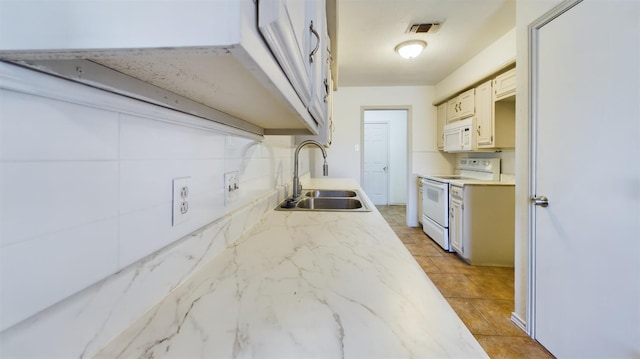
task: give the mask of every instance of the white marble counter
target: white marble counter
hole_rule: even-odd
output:
[[[446,179],[446,182],[459,186],[468,185],[475,185],[498,186],[514,186],[515,184],[514,176],[510,175],[501,175],[501,181],[491,181],[475,179],[466,178],[462,179],[451,179],[453,178]],[[432,177],[433,175],[416,174],[417,178]],[[442,175],[445,176],[452,176],[450,175]]]
[[[374,207],[372,212],[361,213],[273,211],[246,235],[224,250],[191,279],[184,283],[99,353],[98,357],[143,358],[242,358],[246,357],[273,358],[363,358],[380,357],[397,358],[488,357],[479,345],[378,212]],[[313,180],[304,188],[358,188],[353,180]]]
[[[512,182],[496,181],[489,181],[469,179],[450,179],[452,180],[447,180],[450,184],[458,186],[472,185],[477,186],[512,186],[516,185]]]

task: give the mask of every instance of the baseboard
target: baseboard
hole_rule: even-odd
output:
[[[511,316],[511,320],[515,325],[526,333],[528,334],[526,323],[526,321],[521,318],[514,312],[512,312]]]

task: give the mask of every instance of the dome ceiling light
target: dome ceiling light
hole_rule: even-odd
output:
[[[395,51],[402,57],[406,59],[411,59],[417,57],[423,50],[427,45],[426,41],[418,40],[409,40],[411,41],[406,41],[399,44],[395,47]]]

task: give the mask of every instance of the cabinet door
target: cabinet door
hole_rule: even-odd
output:
[[[460,109],[458,114],[458,118],[464,118],[472,116],[475,114],[475,89],[471,89],[459,95],[459,107]]]
[[[476,95],[475,93],[476,102],[477,140],[478,147],[493,147],[494,145],[493,101],[492,86],[492,81],[487,81],[476,88]]]
[[[444,127],[447,122],[447,103],[443,103],[437,107],[437,148],[441,151],[444,147]]]
[[[313,0],[308,8],[308,21],[310,25],[310,32],[312,29],[312,47],[309,51],[309,62],[311,78],[311,100],[309,104],[309,111],[319,125],[323,125],[327,118],[329,82],[328,77],[329,71],[330,53],[329,40],[326,23],[326,6],[324,0]]]
[[[310,53],[318,41],[313,34],[309,18],[309,1],[291,0],[263,0],[258,2],[259,10],[258,26],[260,31],[279,64],[305,106],[309,105],[311,98],[311,68],[309,64]]]
[[[459,119],[460,106],[459,97],[455,97],[447,102],[447,112],[446,110],[447,116],[447,123],[450,123],[455,121]]]
[[[421,181],[421,179],[419,176],[418,181],[418,194],[417,203],[418,209],[417,211],[418,223],[422,224],[423,208],[423,189]]]
[[[459,199],[451,198],[450,203],[450,209],[449,207],[450,214],[449,231],[451,247],[462,256],[465,257],[464,252],[465,249],[463,243],[463,208],[462,203]]]
[[[494,90],[494,102],[510,96],[514,95],[516,91],[516,72],[515,68],[496,77],[493,84]]]

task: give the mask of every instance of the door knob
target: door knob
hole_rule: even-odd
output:
[[[539,196],[535,197],[532,197],[530,201],[531,201],[531,203],[537,206],[540,206],[545,208],[548,207],[549,203],[548,198],[545,196]]]
[[[386,165],[384,168],[383,166],[383,170],[386,172],[388,168]]]

